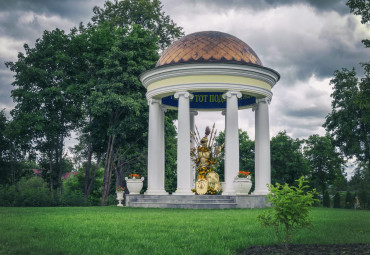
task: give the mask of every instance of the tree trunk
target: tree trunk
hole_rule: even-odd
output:
[[[113,157],[113,152],[115,139],[115,135],[111,136],[109,136],[108,145],[106,156],[106,159],[104,172],[103,187],[103,191],[101,204],[103,207],[106,203],[106,200],[109,194],[111,182],[112,169]]]
[[[62,181],[62,168],[63,150],[63,146],[64,140],[63,142],[64,137],[62,134],[60,138],[56,147],[56,160],[58,172],[58,180],[59,192],[61,196],[63,192]]]
[[[98,168],[102,158],[101,154],[99,154],[98,157],[97,162],[95,167],[94,172],[91,178],[90,182],[88,186],[86,198],[87,197],[90,195],[95,179]]]
[[[86,169],[85,174],[84,194],[84,196],[86,201],[89,194],[88,190],[89,188],[90,173],[92,157],[93,152],[92,149],[92,145],[93,144],[89,143],[88,148],[88,160]]]
[[[118,160],[117,167],[115,169],[116,185],[117,188],[119,186],[124,187],[124,183],[125,183],[123,180],[123,175],[124,173],[121,166],[121,160]]]

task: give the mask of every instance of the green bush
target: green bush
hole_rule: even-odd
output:
[[[88,205],[88,203],[85,199],[83,194],[78,176],[70,175],[67,179],[63,180],[63,192],[61,198],[61,205],[64,206],[84,206]]]
[[[340,195],[337,191],[334,197],[333,206],[335,208],[341,208],[340,204],[341,202],[341,200]]]
[[[282,185],[276,182],[276,186],[272,185],[268,185],[269,191],[267,202],[271,203],[272,208],[258,216],[259,221],[265,226],[275,227],[274,228],[278,239],[280,243],[285,243],[286,248],[288,248],[292,233],[292,231],[311,225],[311,222],[309,218],[309,210],[315,201],[314,196],[317,190],[307,191],[304,190],[310,187],[304,184],[308,182],[302,177],[297,180],[298,184],[298,187],[287,185],[289,184]]]
[[[0,206],[3,206],[10,207],[15,205],[16,196],[17,196],[16,186],[14,185],[0,185]]]
[[[323,206],[329,208],[330,208],[331,202],[328,190],[325,190],[323,196]]]
[[[369,201],[370,197],[366,191],[365,190],[361,190],[359,193],[360,207],[360,208],[365,209],[370,209],[369,205]]]
[[[345,208],[348,209],[352,209],[353,207],[353,198],[352,194],[348,191],[347,190],[345,201]]]

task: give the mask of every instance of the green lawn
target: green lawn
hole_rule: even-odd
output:
[[[252,245],[266,245],[275,243],[276,239],[271,229],[262,228],[257,221],[257,217],[263,209],[200,210],[166,209],[119,208],[115,206],[108,207],[64,207],[42,208],[0,208],[0,254],[233,254]],[[370,211],[359,211],[340,209],[320,209],[314,208],[312,214],[314,228],[310,230],[301,230],[293,239],[292,243],[316,243],[320,244],[341,243],[370,243]]]

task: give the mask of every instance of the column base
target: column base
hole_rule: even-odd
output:
[[[148,190],[143,194],[146,195],[169,195],[167,194],[169,193],[164,190]]]
[[[254,195],[267,195],[269,192],[270,194],[269,190],[256,190],[251,194]]]
[[[173,195],[196,195],[190,190],[177,190],[173,193],[171,194]]]

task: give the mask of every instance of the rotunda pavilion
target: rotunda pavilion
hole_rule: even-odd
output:
[[[205,31],[187,35],[170,45],[164,52],[154,68],[141,74],[140,79],[143,85],[147,90],[146,96],[148,100],[149,108],[148,171],[148,187],[145,195],[167,195],[164,184],[165,170],[164,116],[166,109],[178,109],[177,177],[177,189],[172,195],[193,195],[191,190],[194,182],[194,174],[189,150],[194,146],[189,132],[194,129],[194,117],[198,111],[221,111],[225,117],[225,167],[224,171],[225,183],[222,195],[235,195],[233,180],[238,175],[239,163],[238,110],[251,108],[255,113],[255,186],[254,195],[266,195],[268,191],[266,184],[270,183],[271,177],[270,154],[269,113],[269,104],[273,95],[271,90],[280,77],[279,73],[264,66],[254,50],[244,42],[229,34],[213,31]]]

